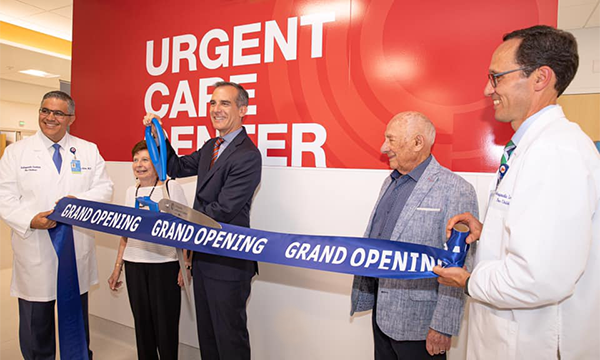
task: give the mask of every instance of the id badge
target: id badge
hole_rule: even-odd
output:
[[[80,161],[75,159],[71,161],[71,170],[72,174],[81,174],[81,165]]]

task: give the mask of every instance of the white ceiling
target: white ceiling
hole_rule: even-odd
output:
[[[70,41],[72,40],[72,10],[73,0],[0,0],[0,20],[9,23],[40,32]]]
[[[558,28],[569,30],[596,27],[600,27],[600,0],[559,0],[558,21]]]
[[[71,41],[72,37],[72,10],[73,0],[0,0],[0,20],[9,23]],[[70,60],[12,46],[13,44],[0,44],[0,79],[4,79],[56,88],[60,87],[57,79],[44,79],[18,73],[19,70],[36,69],[59,75],[60,79],[70,81]],[[600,0],[559,0],[558,27],[567,30],[595,27],[600,27]]]
[[[18,47],[0,43],[0,79],[16,81],[59,89],[59,80],[71,81],[71,60],[20,48]],[[42,70],[48,73],[59,75],[57,78],[43,78],[19,73],[18,71],[32,69]]]

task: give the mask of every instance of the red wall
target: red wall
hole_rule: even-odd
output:
[[[77,105],[77,120],[73,126],[73,133],[98,144],[108,161],[130,161],[130,147],[144,135],[140,120],[148,109],[144,99],[150,99],[149,107],[156,110],[165,105],[170,106],[163,122],[173,140],[172,128],[186,131],[191,125],[192,134],[178,136],[179,141],[189,141],[179,152],[184,155],[201,145],[205,137],[198,139],[199,125],[215,136],[206,112],[210,90],[199,85],[214,77],[229,80],[231,76],[246,75],[245,88],[255,92],[249,101],[257,113],[246,117],[245,124],[254,125],[252,139],[263,148],[269,163],[310,167],[314,165],[341,168],[387,168],[387,163],[379,152],[386,123],[396,113],[409,110],[422,111],[435,123],[438,133],[434,154],[442,164],[456,171],[490,172],[496,169],[503,145],[513,133],[508,125],[495,122],[491,101],[483,96],[489,59],[505,32],[537,24],[557,25],[557,0],[506,0],[500,3],[476,0],[446,1],[418,1],[366,0],[326,1],[312,0],[288,1],[264,0],[190,1],[169,2],[150,0],[143,2],[74,0],[72,93]],[[153,41],[152,64],[157,68],[161,63],[163,39],[168,39],[168,68],[151,76],[147,67],[147,41]],[[279,45],[269,46],[267,40],[280,30],[285,41],[290,41],[288,26],[297,32],[297,41],[288,47],[285,58]],[[192,60],[173,61],[174,42],[182,39],[181,51],[192,47]],[[219,60],[221,51],[228,53],[228,61],[214,69],[206,59]],[[162,86],[169,94],[147,94],[151,86]],[[212,34],[225,36],[227,40],[212,39],[205,48],[201,46]],[[180,112],[169,118],[173,103],[179,103]],[[309,144],[325,134],[323,146]],[[271,62],[265,55],[271,52],[274,56]],[[176,99],[178,90],[184,95]]]

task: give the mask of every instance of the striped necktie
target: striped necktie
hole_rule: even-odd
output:
[[[220,147],[224,140],[222,137],[218,137],[214,145],[212,157],[210,165],[210,168],[212,168],[218,157]]]
[[[507,163],[509,158],[516,148],[516,145],[511,139],[506,145],[504,148],[503,155],[501,161],[501,165],[503,165]]]
[[[504,148],[503,154],[501,159],[501,163],[499,167],[498,173],[498,177],[496,187],[497,188],[508,170],[509,166],[508,167],[507,163],[510,157],[516,148],[516,145],[511,139],[506,145]]]

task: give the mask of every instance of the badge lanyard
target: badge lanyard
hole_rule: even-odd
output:
[[[71,146],[70,151],[73,155],[73,159],[71,162],[71,170],[73,174],[81,174],[81,164],[80,160],[77,159],[76,154],[76,148]]]

